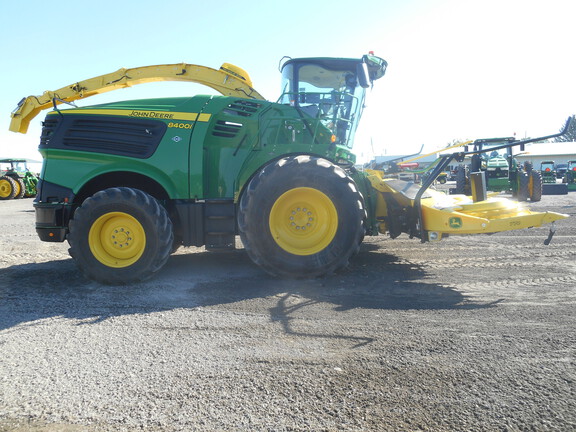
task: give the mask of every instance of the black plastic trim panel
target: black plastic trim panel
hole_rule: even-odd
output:
[[[61,203],[66,202],[73,203],[75,196],[74,192],[70,189],[50,182],[45,181],[41,179],[38,183],[37,188],[37,195],[34,202],[53,203]]]
[[[53,242],[60,242],[64,241],[68,232],[68,223],[72,213],[72,205],[64,203],[45,203],[35,202],[34,204],[36,220],[36,231],[39,237],[42,241]]]
[[[156,150],[167,129],[167,125],[162,121],[139,118],[118,117],[77,114],[68,114],[60,116],[52,114],[44,121],[39,149],[62,149],[110,154],[143,159],[150,157]]]

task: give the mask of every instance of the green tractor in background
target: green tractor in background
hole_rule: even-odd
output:
[[[472,155],[470,165],[460,165],[456,171],[456,188],[450,190],[452,194],[471,194],[470,173],[483,172],[487,190],[495,192],[509,192],[519,201],[528,201],[536,202],[541,200],[543,185],[541,172],[533,169],[531,163],[519,164],[513,153],[511,144],[517,140],[513,137],[505,138],[480,139],[473,141],[474,151],[485,151],[485,153]]]
[[[540,169],[543,185],[543,194],[548,195],[563,195],[568,193],[568,186],[564,183],[557,183],[557,173],[555,161],[550,160],[546,160],[541,162]]]
[[[541,171],[542,179],[544,184],[556,184],[556,166],[555,162],[551,160],[541,161],[540,173]]]
[[[0,200],[17,199],[28,197],[35,197],[38,180],[38,176],[29,171],[26,159],[0,159]]]
[[[567,169],[565,174],[561,182],[566,185],[567,189],[570,191],[576,191],[576,160],[570,160],[567,165]]]

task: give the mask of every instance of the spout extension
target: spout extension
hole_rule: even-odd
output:
[[[555,223],[553,221],[551,224],[549,233],[547,238],[544,242],[544,245],[549,245],[556,231]]]

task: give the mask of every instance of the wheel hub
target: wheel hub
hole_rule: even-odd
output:
[[[304,231],[307,229],[313,229],[313,224],[314,220],[312,211],[311,211],[305,207],[303,208],[297,207],[291,211],[291,216],[289,216],[290,223],[290,227],[297,231],[301,230]]]
[[[9,196],[12,190],[11,186],[9,182],[5,180],[0,180],[0,197],[5,197]]]
[[[96,220],[92,226],[89,235],[89,241],[91,250],[98,261],[110,267],[120,268],[129,266],[138,260],[144,251],[146,243],[146,238],[144,230],[142,226],[137,219],[128,214],[120,212],[114,212],[105,214]]]
[[[281,248],[290,253],[303,256],[310,255],[320,252],[330,244],[334,238],[338,227],[338,213],[330,198],[319,190],[312,188],[300,187],[289,190],[277,198],[270,212],[269,223],[270,231],[275,241]]]
[[[115,229],[111,237],[111,241],[115,247],[121,249],[125,247],[129,247],[132,243],[133,239],[129,236],[130,232],[121,226],[120,228]]]

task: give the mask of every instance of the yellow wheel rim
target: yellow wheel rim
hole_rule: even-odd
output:
[[[269,218],[269,226],[271,234],[278,245],[284,250],[292,254],[303,256],[315,254],[326,248],[334,239],[338,226],[338,213],[331,199],[319,190],[305,187],[291,189],[281,195],[274,204],[271,210]]]
[[[103,215],[96,220],[89,231],[88,239],[91,252],[98,261],[106,266],[114,268],[122,268],[127,267],[137,262],[144,252],[146,244],[146,235],[144,229],[137,219],[127,213],[119,212],[112,212]]]
[[[9,197],[12,191],[12,187],[9,181],[4,179],[0,180],[0,197],[3,198]]]

